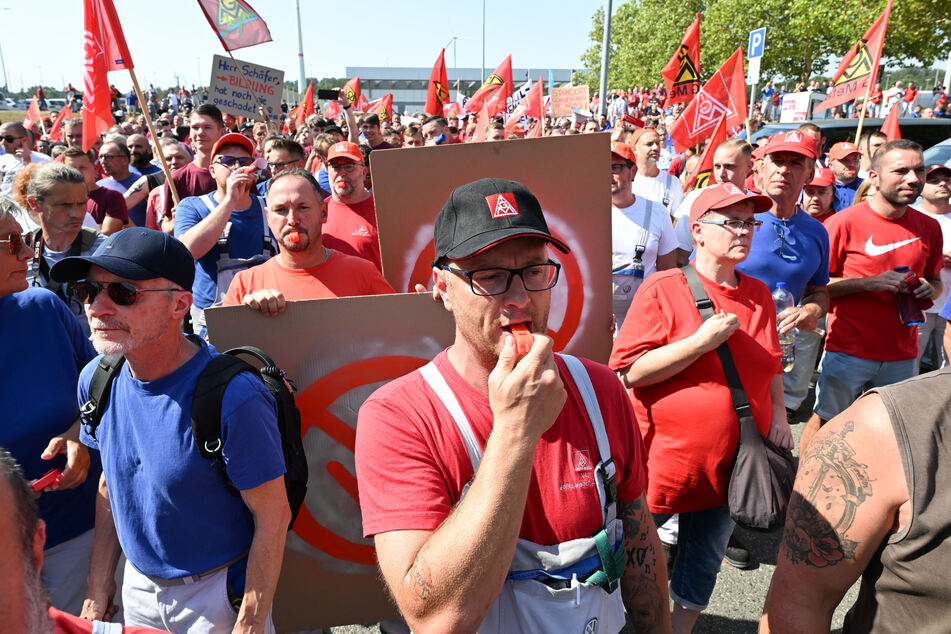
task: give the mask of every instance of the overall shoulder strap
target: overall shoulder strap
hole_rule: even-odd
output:
[[[431,361],[419,370],[423,377],[437,395],[449,412],[462,438],[469,456],[474,472],[478,471],[483,452],[477,441],[470,425],[458,401],[435,364]]]

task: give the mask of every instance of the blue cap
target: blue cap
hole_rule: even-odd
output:
[[[66,257],[51,268],[50,274],[53,279],[63,283],[84,279],[88,274],[90,265],[96,265],[113,274],[129,280],[167,279],[187,290],[191,290],[195,273],[195,263],[188,249],[177,239],[162,232],[139,227],[131,227],[120,231],[108,237],[91,255]]]

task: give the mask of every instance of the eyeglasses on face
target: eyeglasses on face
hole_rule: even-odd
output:
[[[118,306],[129,306],[135,303],[142,293],[148,292],[171,291],[178,291],[183,290],[176,288],[140,289],[127,282],[98,282],[85,280],[68,283],[66,294],[80,303],[93,303],[100,291],[106,290],[111,301]]]
[[[470,271],[454,268],[443,264],[439,268],[467,279],[473,293],[480,296],[491,296],[503,294],[508,290],[515,276],[520,277],[525,290],[533,292],[548,290],[555,286],[558,280],[561,265],[550,260],[546,263],[531,265],[517,269],[505,268],[487,268]]]
[[[358,168],[362,166],[362,163],[352,162],[349,161],[347,162],[329,163],[329,169],[341,173],[351,173],[358,169]]]
[[[242,167],[246,167],[254,164],[255,159],[251,157],[240,157],[228,156],[218,156],[214,161],[228,168],[234,168],[235,166]]]
[[[7,143],[13,143],[18,140],[21,139],[25,138],[25,136],[20,136],[2,135],[4,136],[0,136],[0,139]]]
[[[125,158],[129,158],[128,156],[120,154],[107,154],[99,156],[100,161],[109,161],[117,159]]]
[[[0,243],[9,243],[9,250],[11,255],[17,255],[25,245],[29,249],[33,249],[34,237],[32,233],[26,233],[22,234],[10,233],[6,239],[0,239]]]
[[[722,226],[734,231],[744,230],[749,231],[758,231],[762,225],[762,221],[754,220],[750,221],[737,219],[729,219],[725,220],[700,220],[700,224],[708,224]]]
[[[300,161],[296,160],[290,160],[292,161],[278,162],[268,162],[267,165],[272,171],[278,169],[284,169],[285,167],[292,166]]]

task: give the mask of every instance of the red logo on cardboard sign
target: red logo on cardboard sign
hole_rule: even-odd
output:
[[[499,218],[520,215],[512,193],[500,193],[487,196],[486,199],[493,218]]]

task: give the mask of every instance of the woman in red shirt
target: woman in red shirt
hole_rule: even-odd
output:
[[[734,525],[727,503],[727,491],[739,438],[739,424],[716,347],[727,341],[760,432],[781,446],[792,448],[793,442],[785,412],[775,310],[769,289],[761,282],[734,270],[749,255],[753,231],[760,225],[753,213],[770,210],[771,200],[763,195],[751,195],[728,183],[705,188],[692,207],[689,218],[697,255],[692,263],[717,314],[703,322],[683,273],[677,269],[659,272],[644,282],[638,291],[615,343],[610,362],[629,389],[648,455],[648,504],[658,526],[679,513],[679,553],[671,572],[670,596],[674,601],[673,631],[689,632],[709,600]]]

